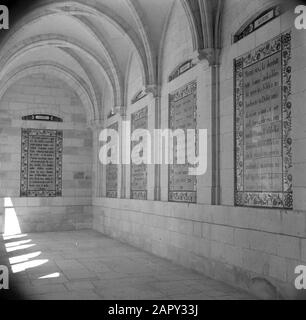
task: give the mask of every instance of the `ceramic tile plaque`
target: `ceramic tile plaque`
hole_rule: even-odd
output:
[[[291,111],[292,107],[291,98],[291,35],[288,31],[235,60],[235,174],[235,204],[239,206],[248,206],[292,209],[292,162]]]
[[[177,129],[182,129],[186,132],[187,129],[196,129],[197,125],[197,85],[196,81],[194,81],[177,90],[169,95],[169,129],[173,131]],[[185,146],[186,158],[185,164],[176,164],[177,156],[177,151],[183,146],[178,146],[176,139],[174,139],[173,154],[174,163],[169,165],[169,172],[168,201],[181,202],[196,203],[197,185],[197,181],[196,176],[188,174],[189,165],[187,159],[187,146]],[[195,150],[197,150],[196,146]]]
[[[106,197],[113,198],[117,198],[118,194],[118,166],[119,165],[110,163],[106,165]],[[108,129],[112,129],[118,132],[118,122],[115,123],[108,127]]]
[[[147,164],[141,164],[137,165],[132,162],[131,165],[131,199],[146,200],[147,198]],[[131,131],[133,132],[138,129],[148,129],[148,109],[149,108],[145,107],[140,110],[136,112],[131,115]],[[132,141],[131,147],[133,151],[134,146],[138,144],[139,142]]]
[[[21,140],[21,182],[20,191],[21,197],[60,197],[62,194],[62,164],[63,142],[63,135],[62,131],[56,130],[34,129],[22,129]]]

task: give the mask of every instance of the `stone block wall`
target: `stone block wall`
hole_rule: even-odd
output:
[[[47,75],[35,74],[19,80],[6,91],[0,102],[0,215],[2,219],[0,230],[4,228],[4,220],[5,210],[4,199],[10,199],[19,221],[22,232],[39,231],[70,230],[78,228],[91,227],[92,217],[90,207],[92,181],[92,132],[88,127],[84,108],[79,98],[73,90],[61,80]],[[62,197],[48,198],[20,198],[21,135],[21,128],[54,129],[63,131],[63,155],[62,178]],[[63,122],[28,121],[22,120],[22,116],[30,115],[33,114],[47,114],[57,116],[63,119]]]
[[[286,7],[280,16],[236,43],[232,41],[233,35],[245,24],[257,14],[279,3],[279,1],[245,0],[230,0],[225,2],[223,17],[222,45],[220,67],[220,146],[221,204],[216,206],[211,206],[211,181],[210,136],[208,140],[208,171],[204,176],[199,178],[199,196],[197,204],[169,203],[167,197],[168,187],[167,178],[168,172],[166,167],[161,168],[161,201],[142,201],[122,199],[95,198],[93,203],[94,229],[198,271],[249,291],[262,298],[297,298],[300,293],[294,288],[295,266],[306,264],[306,216],[305,191],[306,185],[305,172],[305,131],[303,127],[305,122],[304,96],[306,87],[304,79],[306,32],[294,29],[294,7]],[[241,207],[234,207],[234,95],[233,77],[234,59],[280,34],[290,29],[292,34],[292,88],[293,164],[294,168],[293,187],[294,201],[292,210],[287,210]],[[202,60],[193,68],[169,83],[167,77],[177,65],[195,57],[188,32],[187,21],[180,3],[176,3],[170,17],[166,34],[161,69],[161,126],[167,126],[168,108],[168,94],[192,80],[197,79],[199,87],[198,105],[200,112],[199,125],[211,131],[210,99],[211,87],[211,69],[207,62]]]
[[[193,269],[251,292],[263,298],[296,298],[299,293],[294,287],[295,267],[306,263],[306,166],[305,102],[306,32],[294,28],[294,6],[284,7],[280,16],[267,23],[238,42],[233,43],[233,35],[256,16],[280,2],[276,0],[229,0],[224,2],[220,65],[220,92],[214,97],[212,93],[213,68],[200,52],[194,52],[194,35],[181,1],[175,1],[161,40],[157,64],[159,80],[154,91],[143,78],[142,66],[137,55],[132,56],[125,85],[125,106],[116,106],[110,91],[103,92],[101,116],[104,128],[118,122],[119,134],[122,135],[122,120],[129,120],[132,113],[148,106],[148,123],[150,130],[156,127],[169,128],[169,94],[192,81],[197,81],[197,120],[198,128],[208,129],[208,171],[197,180],[197,204],[168,202],[168,167],[164,165],[159,168],[160,172],[153,166],[148,169],[148,201],[130,200],[130,169],[120,165],[117,174],[118,199],[106,198],[106,170],[97,160],[100,144],[98,140],[99,129],[95,131],[94,151],[91,130],[87,127],[84,107],[73,90],[59,80],[39,74],[22,79],[9,88],[0,101],[0,230],[4,227],[6,210],[14,211],[19,221],[22,232],[39,231],[70,230],[92,226],[96,230]],[[235,207],[234,200],[234,72],[234,59],[288,30],[292,36],[292,86],[291,91],[293,139],[293,210]],[[20,146],[21,128],[62,129],[64,134],[63,175],[63,196],[58,198],[20,198]],[[212,139],[213,126],[216,122],[212,117],[212,106],[218,105],[215,100],[220,99],[220,183],[220,204],[212,205],[213,172]],[[21,120],[21,116],[34,113],[49,113],[63,118],[64,123],[51,123]],[[195,66],[169,82],[169,75],[188,60]],[[135,103],[130,100],[143,88],[147,95]],[[112,108],[118,110],[117,115],[107,118]],[[93,154],[96,162],[92,169]],[[93,188],[92,175],[96,179]]]
[[[102,233],[129,243],[157,255],[171,260],[184,266],[248,291],[262,298],[296,298],[299,293],[294,287],[294,281],[297,276],[294,272],[296,265],[306,264],[306,228],[305,213],[298,211],[289,212],[271,209],[240,208],[231,206],[214,206],[202,204],[184,204],[154,201],[145,201],[122,199],[95,198],[93,205],[94,228]]]

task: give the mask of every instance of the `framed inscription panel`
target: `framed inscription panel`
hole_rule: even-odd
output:
[[[197,84],[195,80],[169,95],[169,129],[173,131],[180,129],[184,130],[185,134],[185,145],[187,143],[186,133],[187,129],[196,129],[197,125]],[[185,148],[185,164],[177,164],[177,152],[182,146],[178,146],[176,139],[174,139],[173,148],[173,164],[169,164],[169,176],[168,197],[168,201],[177,202],[181,202],[196,203],[197,191],[197,178],[193,175],[189,175],[188,171],[189,165],[187,159],[187,145],[184,146]],[[196,142],[195,150],[197,150],[197,138],[195,144]]]
[[[106,197],[113,198],[117,198],[118,194],[118,166],[119,165],[110,163],[106,165]],[[112,129],[118,132],[118,122],[116,122],[108,127],[108,129]]]
[[[286,32],[235,60],[235,154],[235,204],[239,206],[247,206],[277,208],[292,209],[293,204],[292,179],[292,140],[291,133],[292,129],[291,118],[291,68],[290,64],[291,56],[291,32]]]
[[[131,186],[131,199],[147,200],[147,164],[141,164],[137,165],[132,162],[131,165],[131,174],[130,179],[131,183],[130,188]],[[131,115],[131,133],[138,129],[148,129],[148,107],[145,107],[140,110],[136,112]],[[132,141],[131,146],[131,153],[134,147],[134,146],[140,143],[136,141]]]
[[[20,193],[21,197],[58,197],[62,196],[62,164],[63,142],[63,132],[59,130],[33,129],[22,129],[21,136],[21,180]]]

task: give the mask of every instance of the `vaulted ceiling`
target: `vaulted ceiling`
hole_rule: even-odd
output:
[[[132,54],[136,55],[142,68],[144,87],[156,84],[157,58],[165,24],[174,2],[179,0],[77,0],[73,1],[59,0],[37,0],[33,6],[27,8],[27,14],[23,14],[13,25],[5,38],[1,40],[0,61],[0,81],[6,84],[28,71],[43,69],[65,74],[69,78],[79,87],[83,95],[87,95],[93,107],[91,119],[98,119],[102,116],[100,111],[102,94],[108,89],[114,106],[124,106],[124,86],[129,60]],[[208,10],[204,7],[200,7],[201,0],[182,1],[181,2],[189,16],[191,28],[195,29],[194,43],[200,50],[206,40],[208,48],[210,39],[206,29],[204,33],[201,25],[197,21],[197,15],[200,10]],[[204,0],[205,4],[214,1]]]

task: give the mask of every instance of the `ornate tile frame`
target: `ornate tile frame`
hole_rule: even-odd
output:
[[[235,108],[234,125],[234,130],[235,150],[234,154],[235,172],[235,191],[234,193],[235,205],[240,206],[289,209],[293,208],[292,160],[292,117],[291,86],[291,32],[288,31],[261,45],[250,52],[241,56],[234,60],[234,104]],[[243,174],[244,156],[243,152],[244,104],[243,79],[243,68],[268,57],[278,52],[281,52],[282,72],[282,90],[281,94],[282,110],[282,142],[283,164],[283,192],[245,192],[243,184]]]
[[[132,188],[132,180],[133,166],[138,166],[131,163],[130,178],[130,198],[136,200],[147,200],[147,187],[148,171],[148,167],[146,164],[142,164],[146,169],[146,189],[138,190]],[[141,118],[145,118],[146,120],[146,126],[140,129],[148,129],[148,106],[146,106],[131,114],[131,135],[137,128],[135,128],[135,119],[138,115],[139,119]],[[131,153],[133,148],[137,143],[132,141],[131,144]]]
[[[280,16],[281,12],[281,8],[280,5],[275,5],[271,7],[270,7],[262,12],[253,17],[252,17],[251,21],[248,21],[248,23],[242,27],[237,31],[233,37],[233,43],[235,43],[246,37],[274,19]]]
[[[62,197],[62,166],[63,162],[62,158],[63,152],[63,130],[36,129],[21,129],[21,165],[20,188],[20,197]],[[55,162],[55,190],[28,190],[28,168],[29,160],[28,162],[29,139],[29,135],[46,136],[50,136],[55,138],[56,149]]]
[[[172,174],[172,169],[174,165],[168,165],[168,202],[180,202],[193,203],[197,203],[197,176],[194,176],[195,181],[194,184],[194,190],[170,190],[170,182]],[[173,128],[173,122],[172,118],[173,110],[175,107],[175,102],[189,95],[194,95],[197,97],[197,81],[193,80],[182,87],[174,91],[173,93],[169,94],[169,129],[172,130]],[[197,122],[197,99],[195,97],[195,102],[193,106],[194,117]],[[198,147],[198,138],[196,134],[195,144],[196,144],[195,149],[197,153]]]
[[[118,165],[116,164],[107,164],[106,167],[106,173],[105,171],[106,176],[105,189],[107,198],[117,198],[118,196]],[[108,187],[107,178],[107,171],[113,167],[116,171],[116,189],[115,189]],[[108,127],[108,129],[112,129],[118,132],[118,122],[116,122],[114,123]]]

